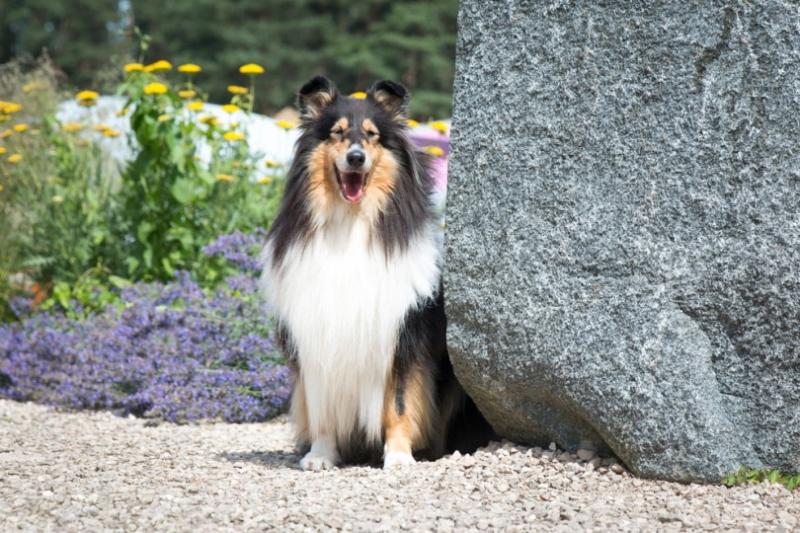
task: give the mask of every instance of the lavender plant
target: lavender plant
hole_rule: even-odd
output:
[[[37,313],[20,322],[0,325],[0,397],[37,402],[77,409],[110,409],[119,413],[182,422],[204,419],[220,419],[231,422],[250,422],[268,419],[284,410],[291,391],[290,374],[271,340],[266,311],[256,295],[255,281],[258,268],[253,258],[263,233],[247,235],[237,233],[220,239],[206,248],[206,255],[228,257],[245,269],[212,292],[203,290],[187,273],[178,273],[176,280],[168,283],[137,283],[120,291],[121,306],[108,306],[104,311],[82,319],[61,314]]]

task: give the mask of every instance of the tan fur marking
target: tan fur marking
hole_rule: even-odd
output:
[[[394,189],[398,164],[391,151],[384,149],[381,145],[376,143],[375,145],[365,145],[364,149],[368,151],[374,162],[367,184],[365,192],[374,206],[375,211],[374,216],[377,216],[377,211],[383,210],[390,195]]]
[[[295,371],[295,382],[291,401],[290,412],[290,416],[293,422],[295,430],[295,440],[298,447],[302,448],[310,444],[310,440],[309,426],[304,383],[299,371]]]
[[[311,119],[315,119],[320,116],[321,111],[331,103],[333,99],[333,94],[323,91],[304,97],[306,103],[304,116]]]
[[[325,213],[333,207],[333,202],[337,201],[338,191],[334,180],[329,176],[332,170],[332,161],[329,156],[327,143],[322,143],[312,151],[309,157],[307,165],[309,176],[309,196],[312,210],[318,213]]]
[[[373,132],[378,133],[378,129],[375,125],[374,122],[370,119],[368,118],[363,120],[362,125],[362,129],[365,134],[369,132]]]
[[[440,454],[443,447],[443,442],[439,435],[434,435],[434,429],[438,424],[438,414],[434,399],[434,384],[431,376],[418,365],[414,365],[408,372],[405,378],[403,394],[404,409],[402,414],[397,412],[396,397],[396,380],[392,378],[386,391],[384,402],[384,414],[383,421],[384,425],[386,449],[388,453],[395,452],[408,453],[429,448],[434,454]]]
[[[345,133],[349,126],[349,122],[347,118],[346,117],[342,117],[335,123],[331,129],[332,132],[340,128],[344,131],[345,131]]]

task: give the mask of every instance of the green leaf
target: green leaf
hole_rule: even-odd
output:
[[[153,230],[153,226],[150,222],[145,220],[140,223],[137,228],[137,236],[138,240],[142,243],[146,243],[150,234]]]
[[[180,204],[187,205],[193,202],[194,196],[194,188],[190,180],[183,178],[178,178],[170,189],[172,195]]]
[[[119,289],[125,288],[131,286],[131,281],[121,277],[114,275],[110,275],[108,278],[109,283],[113,286]]]
[[[63,282],[59,282],[55,284],[53,291],[53,296],[64,309],[69,309],[70,307],[71,288],[68,283]]]

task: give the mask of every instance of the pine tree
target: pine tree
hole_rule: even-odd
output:
[[[202,64],[204,71],[197,79],[210,92],[212,101],[223,102],[229,98],[225,88],[230,84],[246,82],[237,71],[241,64],[253,62],[263,65],[268,73],[257,78],[257,111],[269,113],[292,104],[297,89],[314,75],[323,74],[336,81],[342,91],[365,90],[374,79],[387,78],[403,82],[413,92],[411,114],[419,118],[450,116],[454,59],[457,0],[424,1],[420,0],[207,0],[132,0],[128,3],[117,0],[0,0],[0,63],[22,53],[38,54],[44,47],[75,86],[87,86],[112,55],[129,55],[135,48],[131,30],[134,24],[153,38],[145,61],[165,58],[176,64],[187,62]]]
[[[131,43],[122,34],[125,23],[119,0],[76,0],[55,2],[48,0],[0,0],[0,64],[17,57],[27,55],[38,56],[45,48],[53,61],[68,77],[75,87],[91,86],[116,56],[125,56]]]

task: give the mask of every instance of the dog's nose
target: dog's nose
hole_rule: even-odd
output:
[[[364,163],[366,158],[365,154],[363,150],[352,150],[347,153],[347,163],[352,167],[361,167]]]

